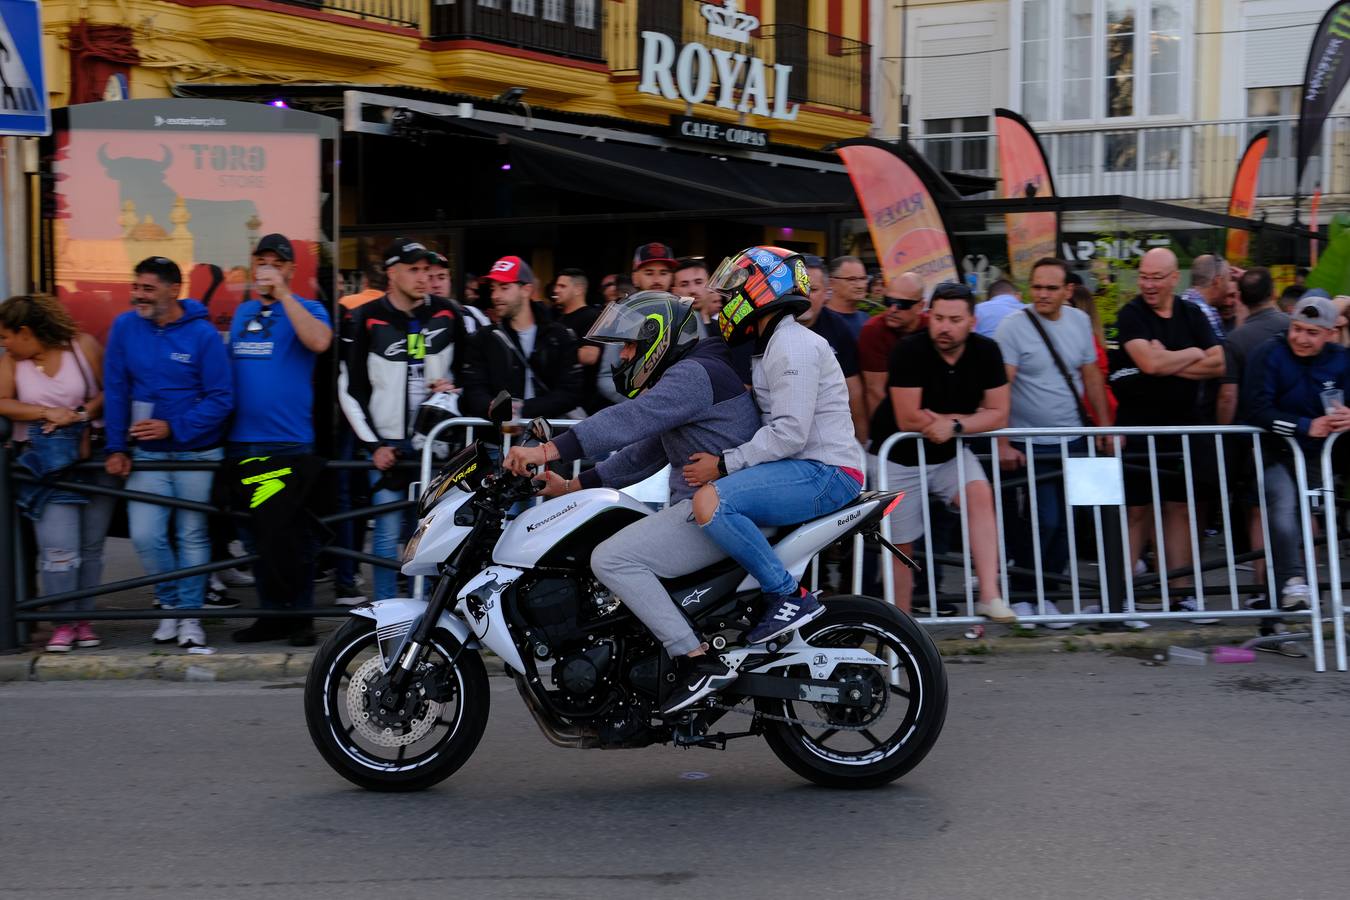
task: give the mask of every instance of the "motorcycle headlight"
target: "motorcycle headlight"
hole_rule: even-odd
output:
[[[404,566],[413,560],[422,539],[426,533],[430,524],[434,520],[434,516],[427,516],[422,520],[405,546],[399,562]]]

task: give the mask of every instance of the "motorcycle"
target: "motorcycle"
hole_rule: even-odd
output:
[[[420,522],[402,556],[402,573],[435,580],[428,599],[394,599],[360,604],[319,649],[306,682],[304,704],[309,732],[321,755],[339,774],[363,788],[378,791],[420,791],[449,777],[471,757],[485,729],[489,710],[488,674],[480,651],[494,652],[547,740],[563,748],[638,748],[656,744],[724,749],[735,738],[762,737],[785,766],[814,783],[835,788],[870,788],[896,780],[918,764],[935,744],[946,718],[947,688],[941,657],[927,633],[895,606],[864,596],[827,597],[825,613],[797,631],[761,645],[745,645],[744,637],[761,613],[758,584],[732,559],[662,585],[721,659],[741,674],[726,690],[672,716],[659,712],[675,678],[664,648],[589,569],[593,547],[652,510],[622,492],[605,488],[582,490],[532,506],[539,483],[497,468],[487,445],[475,441],[453,457],[425,487],[417,510]],[[878,530],[883,519],[900,499],[900,494],[864,492],[853,503],[828,515],[771,533],[774,550],[798,579],[821,550],[861,533],[912,565]],[[526,439],[544,442],[552,435],[545,420],[535,420]],[[500,425],[509,413],[509,397],[504,411],[494,402],[491,418]],[[744,727],[721,730],[728,719]]]

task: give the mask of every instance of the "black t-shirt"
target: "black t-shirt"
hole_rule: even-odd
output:
[[[924,331],[902,339],[894,347],[889,358],[888,387],[922,388],[920,407],[938,413],[968,416],[979,409],[986,391],[1008,384],[1001,351],[995,341],[973,333],[968,338],[963,352],[953,365],[948,363],[941,356],[928,333]],[[871,425],[872,446],[875,451],[884,439],[898,430],[888,389],[888,397],[880,403]],[[955,439],[939,445],[925,440],[926,463],[930,465],[955,459]],[[917,442],[903,441],[890,458],[901,465],[918,466]]]
[[[822,307],[815,321],[809,328],[827,341],[833,350],[845,378],[860,375],[860,369],[857,337],[849,321],[843,316],[827,308]]]
[[[603,345],[584,338],[601,314],[601,309],[588,305],[583,306],[569,313],[558,313],[557,320],[572,330],[578,341],[578,347],[599,347],[603,353]],[[583,388],[582,395],[582,407],[589,412],[593,412],[604,404],[598,393],[596,382],[599,369],[599,361],[595,364],[582,367]]]
[[[1175,376],[1150,376],[1140,372],[1125,348],[1130,340],[1159,341],[1169,352],[1196,346],[1203,350],[1216,345],[1217,340],[1212,327],[1200,309],[1179,297],[1174,297],[1171,317],[1159,317],[1142,297],[1136,297],[1119,311],[1117,321],[1119,349],[1113,351],[1111,386],[1119,402],[1116,423],[1120,425],[1176,425],[1199,424],[1205,420],[1200,405],[1204,383]]]

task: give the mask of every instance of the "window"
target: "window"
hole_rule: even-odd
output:
[[[1252,119],[1264,118],[1277,120],[1247,122],[1244,144],[1262,130],[1269,129],[1270,138],[1258,180],[1258,193],[1263,196],[1288,196],[1295,191],[1296,121],[1301,105],[1302,89],[1300,85],[1248,88],[1247,93],[1247,116]],[[1314,171],[1321,171],[1320,146],[1314,147],[1307,166]]]
[[[564,0],[542,0],[542,17],[545,21],[556,22],[565,22]]]
[[[926,137],[922,144],[925,157],[939,170],[973,173],[989,171],[989,122],[986,116],[967,117],[924,120],[924,134],[943,137]],[[947,138],[945,135],[980,134],[980,137],[960,138]]]
[[[1188,32],[1182,0],[1024,0],[1020,5],[1020,26],[1018,79],[1022,114],[1032,121],[1108,121],[1113,119],[1178,116],[1184,114],[1185,77],[1182,52]]]
[[[574,23],[576,27],[584,29],[592,29],[596,28],[595,15],[595,0],[574,0]]]
[[[511,13],[533,16],[535,13],[535,0],[511,0]]]

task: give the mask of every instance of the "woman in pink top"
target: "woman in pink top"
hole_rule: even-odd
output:
[[[75,322],[56,298],[40,296],[15,296],[0,304],[0,345],[7,351],[0,358],[0,414],[16,422],[15,440],[28,441],[31,429],[49,432],[99,418],[103,405],[101,378],[103,349],[90,335],[79,333]],[[111,497],[56,492],[42,508],[36,523],[42,594],[55,594],[98,585],[102,577],[104,541],[115,502]],[[66,652],[75,647],[96,647],[101,643],[88,621],[59,624],[45,647],[50,652]],[[58,605],[60,611],[93,609],[93,597]]]

